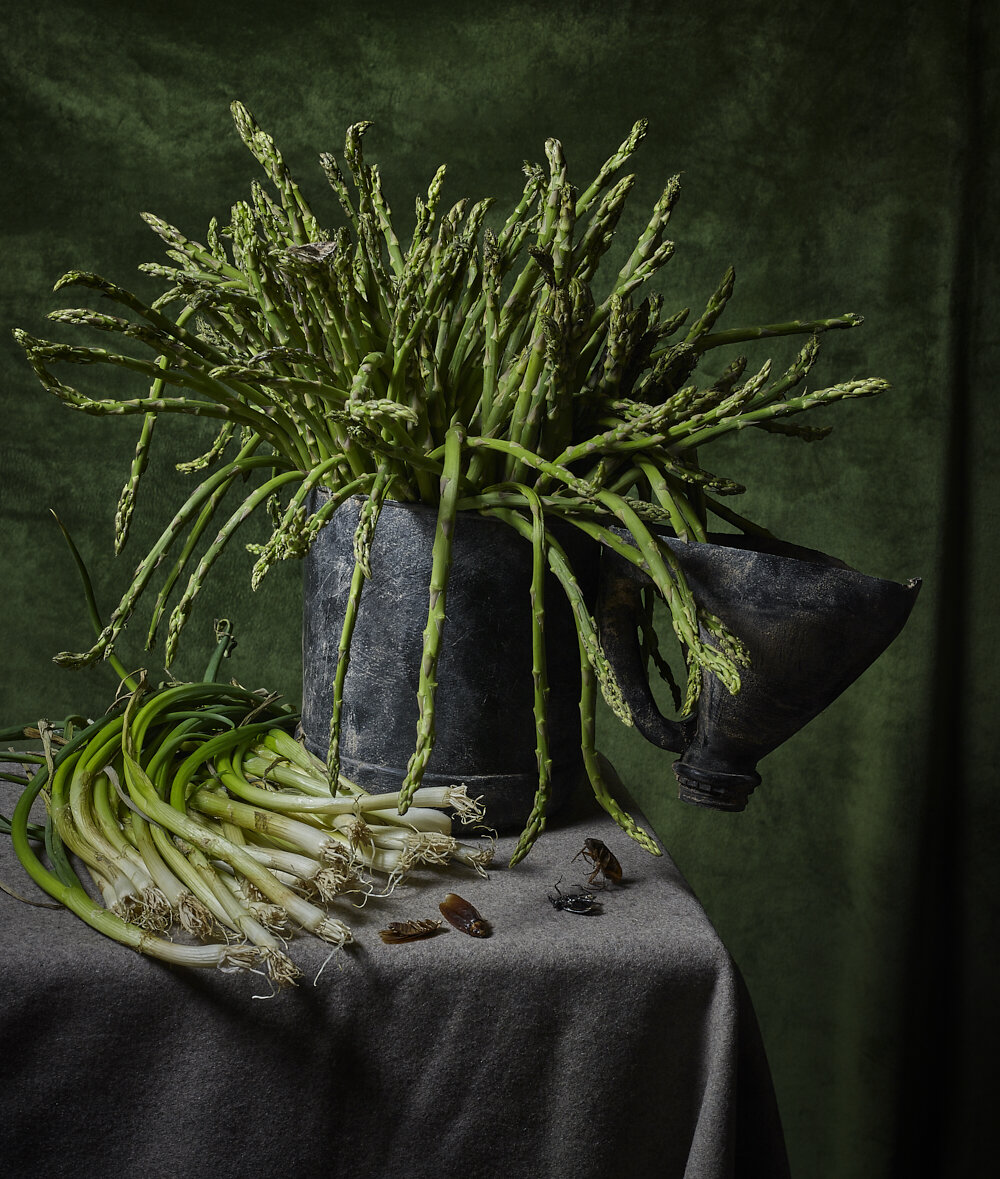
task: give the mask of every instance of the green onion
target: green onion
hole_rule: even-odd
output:
[[[370,795],[343,779],[331,795],[328,769],[289,734],[297,716],[275,698],[217,682],[183,683],[148,690],[141,674],[133,691],[104,717],[77,731],[68,721],[61,736],[47,724],[5,730],[7,737],[42,736],[45,750],[24,752],[25,764],[39,766],[27,782],[9,824],[16,854],[31,877],[52,897],[101,932],[137,950],[176,964],[264,971],[276,988],[294,983],[300,974],[286,947],[300,929],[340,948],[354,940],[350,928],[333,910],[349,893],[386,894],[414,867],[459,864],[484,874],[493,846],[462,845],[450,833],[453,812],[480,823],[484,812],[460,787],[421,789],[406,819],[397,814],[398,795]],[[64,849],[83,862],[105,904],[96,903],[84,888]],[[45,792],[50,818],[44,830],[29,818],[31,806]],[[218,626],[219,643],[208,670],[233,643],[229,624]],[[48,865],[31,845],[45,835]],[[387,878],[376,887],[371,872]]]

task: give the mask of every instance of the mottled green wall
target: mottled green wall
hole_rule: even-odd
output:
[[[227,104],[239,96],[275,136],[317,205],[324,187],[314,156],[339,145],[348,122],[375,119],[365,148],[382,165],[393,206],[404,211],[440,161],[449,162],[449,194],[513,198],[523,158],[541,159],[546,136],[562,139],[573,175],[586,178],[640,115],[652,121],[622,237],[634,235],[669,173],[684,171],[684,193],[670,230],[679,245],[659,287],[678,306],[705,299],[730,261],[739,277],[727,323],[861,311],[865,328],[829,337],[816,381],[879,374],[894,383],[890,395],[826,412],[835,434],[817,447],[763,434],[719,449],[713,467],[750,484],[745,510],[788,539],[828,551],[875,575],[926,578],[919,604],[902,638],[838,703],[762,766],[765,782],[742,817],[699,812],[676,803],[668,759],[606,720],[602,740],[702,899],[747,977],[763,1025],[797,1175],[809,1179],[910,1175],[916,1157],[936,1159],[940,1175],[975,1174],[976,1095],[994,1022],[983,939],[995,877],[990,759],[995,703],[992,527],[997,517],[985,473],[995,469],[995,231],[989,221],[995,93],[993,32],[963,3],[655,3],[554,3],[111,4],[50,0],[0,17],[4,143],[2,324],[46,334],[45,312],[74,301],[48,292],[59,273],[80,266],[146,289],[134,266],[159,256],[159,244],[136,214],[149,209],[197,236],[244,191],[257,168],[232,131]],[[98,708],[115,682],[107,667],[71,674],[49,663],[53,651],[86,646],[90,634],[78,585],[46,508],[56,508],[87,557],[105,610],[184,488],[170,460],[193,453],[197,428],[165,429],[129,556],[111,558],[113,510],[134,443],[135,423],[76,416],[40,391],[6,331],[0,339],[0,582],[3,722]],[[241,643],[234,675],[298,695],[298,567],[281,567],[252,595],[247,554],[233,552],[195,613],[177,674],[200,671],[217,614],[233,617]],[[122,648],[127,664],[143,661],[138,624]]]

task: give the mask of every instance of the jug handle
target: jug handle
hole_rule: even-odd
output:
[[[696,720],[674,721],[662,715],[652,694],[639,644],[637,624],[641,608],[641,591],[644,585],[653,583],[629,563],[608,549],[602,551],[597,615],[601,644],[617,678],[625,701],[631,712],[635,726],[645,738],[658,747],[679,753],[690,743]]]

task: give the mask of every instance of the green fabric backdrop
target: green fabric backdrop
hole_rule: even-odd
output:
[[[997,820],[993,803],[997,628],[992,604],[997,416],[991,386],[998,366],[996,221],[990,208],[997,178],[995,22],[972,2],[716,3],[343,3],[139,4],[51,1],[7,8],[0,19],[4,140],[1,323],[47,335],[46,311],[75,301],[48,293],[56,276],[76,266],[143,287],[134,266],[160,256],[159,244],[136,214],[150,209],[198,237],[258,173],[229,124],[228,102],[240,96],[274,135],[317,204],[325,187],[314,157],[339,146],[349,121],[376,120],[365,148],[383,167],[392,204],[403,211],[440,161],[449,162],[448,194],[513,198],[522,158],[541,159],[546,136],[560,137],[576,177],[587,177],[640,115],[652,121],[623,237],[637,231],[667,175],[684,170],[684,194],[671,228],[679,247],[659,287],[678,305],[705,299],[731,260],[739,276],[729,324],[862,311],[864,328],[827,337],[818,380],[880,374],[895,386],[887,396],[826,411],[835,434],[816,447],[762,434],[714,455],[714,467],[751,484],[745,510],[787,539],[826,550],[875,575],[926,580],[904,635],[835,705],[763,764],[764,782],[742,816],[703,812],[678,804],[668,758],[604,717],[601,740],[701,898],[747,978],[766,1038],[796,1175],[808,1179],[913,1175],[920,1160],[939,1176],[981,1175],[997,1027],[992,948]],[[41,392],[7,333],[3,335],[0,449],[0,724],[99,708],[115,682],[107,666],[72,674],[49,662],[55,650],[87,646],[90,633],[74,571],[46,508],[56,508],[88,559],[105,610],[118,598],[136,557],[111,558],[113,513],[137,424],[75,415]],[[214,616],[232,617],[241,644],[232,673],[298,697],[298,566],[277,568],[252,595],[247,554],[234,551],[196,609],[176,672],[193,678],[205,661]],[[196,428],[161,429],[156,491],[148,479],[134,554],[166,518],[184,481],[171,471],[171,447],[191,455]],[[124,661],[141,663],[141,634],[127,635]]]

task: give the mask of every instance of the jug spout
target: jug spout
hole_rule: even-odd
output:
[[[601,617],[608,655],[613,660],[639,731],[660,747],[683,751],[674,768],[682,801],[721,810],[740,811],[761,780],[756,764],[830,704],[883,652],[905,625],[919,589],[919,579],[903,584],[868,576],[816,551],[745,537],[713,537],[711,543],[688,543],[662,536],[679,561],[698,603],[719,617],[746,644],[751,664],[741,671],[740,692],[732,695],[713,675],[704,674],[696,715],[685,722],[671,722],[657,710],[643,673],[639,675],[635,620],[641,583],[634,566],[607,550],[603,556]]]

